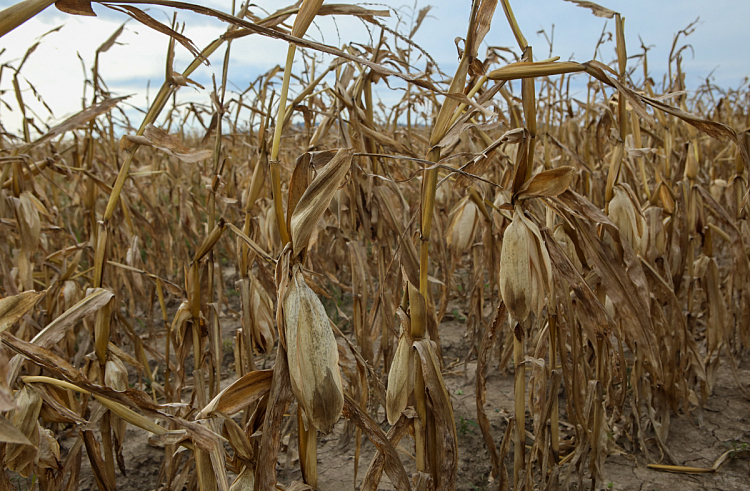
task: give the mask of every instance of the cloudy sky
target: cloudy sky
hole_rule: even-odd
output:
[[[132,95],[128,102],[135,108],[146,109],[148,95],[153,96],[163,80],[167,38],[119,13],[95,3],[96,17],[78,17],[65,14],[52,7],[0,39],[0,64],[17,67],[25,52],[41,35],[61,25],[60,30],[46,36],[24,65],[20,79],[25,101],[35,110],[38,120],[52,125],[82,108],[84,69],[90,74],[95,51],[122,23],[127,22],[117,44],[100,57],[100,72],[114,95]],[[693,90],[710,77],[717,86],[735,88],[745,83],[750,73],[750,60],[746,53],[750,38],[746,23],[750,16],[750,0],[600,0],[600,4],[624,15],[628,55],[640,53],[641,43],[649,47],[649,65],[651,76],[660,86],[675,33],[698,19],[694,32],[679,43],[693,46],[683,52],[687,86]],[[603,30],[614,32],[614,22],[593,16],[590,11],[563,0],[511,1],[517,19],[537,58],[546,58],[549,53],[548,37],[554,32],[552,54],[568,60],[586,61],[594,57],[594,48]],[[434,6],[413,40],[433,56],[445,73],[452,74],[458,64],[454,38],[464,37],[471,2],[467,0],[421,0],[416,4],[407,0],[383,0],[376,4],[362,4],[372,8],[390,7],[394,11],[386,23],[395,28],[399,22],[407,31],[417,10],[429,4]],[[260,74],[278,64],[284,66],[286,43],[257,36],[244,37],[233,44],[229,76],[229,90],[242,91]],[[377,32],[356,18],[320,18],[308,31],[308,37],[336,46],[353,41],[367,44]],[[186,23],[185,33],[199,48],[203,48],[227,28],[218,20],[180,12],[177,19]],[[17,131],[19,116],[12,89],[12,71],[5,66],[0,81],[0,120],[10,131]],[[224,48],[211,58],[211,65],[199,68],[193,77],[208,90],[188,88],[180,91],[181,100],[206,101],[212,75],[220,76]],[[519,51],[502,11],[499,6],[480,56],[487,46],[504,46]],[[252,10],[258,15],[276,10],[287,2],[255,0]],[[148,13],[158,20],[168,24],[173,13],[167,8],[151,7]],[[175,69],[181,72],[193,57],[183,48],[178,46]],[[603,44],[598,60],[609,62],[614,58],[614,41]],[[231,2],[211,0],[200,3],[225,11],[231,10]],[[382,89],[377,94],[387,103],[401,96]],[[29,81],[51,109],[53,114],[37,103]],[[0,0],[0,10],[14,4],[14,0]],[[129,109],[136,125],[140,122],[136,109]],[[415,62],[415,70],[424,69],[424,61]],[[355,3],[345,0],[335,0],[339,3]]]

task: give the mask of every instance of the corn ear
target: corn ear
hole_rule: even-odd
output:
[[[386,393],[386,411],[389,424],[394,425],[398,420],[402,412],[406,409],[409,395],[413,392],[414,380],[414,370],[413,339],[410,333],[410,326],[406,325],[402,322],[401,332],[395,355],[388,376],[388,383]]]
[[[467,197],[457,204],[452,213],[453,217],[448,229],[447,238],[448,245],[455,254],[458,255],[465,253],[471,245],[472,241],[479,226],[479,209],[476,204]]]
[[[524,216],[520,207],[516,205],[515,214],[513,220],[506,230],[503,239],[500,263],[499,283],[501,295],[512,318],[521,323],[526,320],[533,309],[538,316],[544,303],[545,291],[551,289],[551,263],[547,250],[537,226]]]
[[[340,416],[343,408],[343,385],[338,363],[339,357],[337,344],[329,324],[329,320],[321,301],[306,283],[300,265],[293,266],[292,279],[283,301],[285,332],[292,389],[299,403],[305,411],[306,420],[304,424],[311,424],[324,433],[329,433]]]

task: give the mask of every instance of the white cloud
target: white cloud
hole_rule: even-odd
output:
[[[697,87],[713,69],[714,82],[721,86],[737,86],[750,72],[750,65],[744,52],[750,43],[750,33],[744,25],[750,14],[750,2],[719,0],[709,3],[697,0],[628,0],[602,1],[603,5],[623,13],[629,55],[640,53],[639,32],[645,44],[655,46],[649,53],[650,74],[659,84],[664,73],[674,33],[700,16],[696,31],[681,43],[691,43],[696,54],[685,50],[683,63],[689,89]],[[129,17],[95,4],[96,18],[68,16],[52,7],[0,39],[0,48],[5,48],[0,62],[17,66],[25,51],[39,35],[62,23],[64,28],[47,36],[23,68],[21,76],[31,82],[54,112],[50,125],[81,109],[84,75],[78,53],[84,61],[89,78],[95,50]],[[537,31],[543,29],[550,35],[554,24],[554,54],[583,61],[590,59],[605,22],[588,11],[561,0],[538,0],[534,2],[511,1],[518,20],[538,59],[548,57],[548,42]],[[130,102],[141,109],[146,106],[146,83],[150,80],[152,98],[164,78],[167,37],[130,19],[117,45],[101,56],[99,69],[110,90],[119,95],[134,94]],[[434,7],[413,40],[436,59],[445,73],[451,74],[458,63],[454,38],[465,37],[470,1],[432,0]],[[236,39],[232,45],[229,79],[232,87],[244,90],[260,74],[278,64],[283,66],[286,55],[286,43],[257,35]],[[318,18],[307,34],[314,39],[337,47],[349,42],[369,44],[371,38],[378,39],[380,29],[371,26],[367,29],[358,18]],[[201,49],[226,30],[226,25],[216,19],[180,12],[177,19],[186,22],[185,34]],[[208,90],[181,89],[179,99],[206,102],[212,75],[220,78],[224,50],[223,46],[211,59],[211,66],[200,66],[192,76]],[[485,46],[506,46],[519,51],[502,11],[498,6]],[[406,0],[385,0],[387,4],[397,7],[396,14],[383,22],[408,32],[413,16],[412,6],[398,7]],[[12,71],[6,68],[0,81],[3,101],[15,107],[11,83]],[[0,120],[11,131],[19,128],[19,113],[0,106]],[[24,99],[43,120],[48,115],[23,82]],[[186,50],[178,45],[174,69],[181,71],[193,58]],[[171,22],[170,9],[151,7],[148,13],[161,22]],[[390,94],[384,84],[377,87],[380,98],[389,103],[401,98],[401,91]],[[607,63],[614,58],[614,42],[608,42],[601,49],[601,59]],[[279,2],[267,0],[254,2],[270,13],[279,8]],[[212,0],[201,4],[225,10],[227,3]],[[389,48],[404,47],[404,42],[388,38]],[[12,4],[15,0],[0,0],[0,10]],[[418,71],[424,67],[423,58],[414,67]],[[303,69],[298,55],[296,68]],[[606,30],[614,31],[611,20]],[[259,6],[253,10],[262,16]]]

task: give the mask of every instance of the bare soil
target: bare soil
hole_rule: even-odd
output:
[[[745,450],[750,443],[750,402],[739,388],[728,365],[728,360],[724,360],[714,393],[702,409],[693,405],[689,414],[672,415],[667,446],[681,465],[710,468],[718,457],[728,450]],[[476,361],[463,362],[471,350],[464,318],[459,314],[457,318],[441,323],[440,330],[444,360],[449,369],[444,372],[445,381],[453,400],[459,447],[458,490],[487,490],[497,488],[487,481],[491,466],[489,454],[476,421],[475,380]],[[728,460],[714,473],[689,475],[663,472],[647,468],[648,460],[641,451],[609,456],[604,467],[604,480],[596,486],[597,490],[630,491],[687,491],[710,490],[738,491],[750,489],[750,462],[745,451]],[[347,438],[343,419],[331,434],[319,436],[319,490],[333,490],[356,489],[354,481],[355,446],[353,437]],[[129,425],[124,448],[124,457],[127,475],[117,472],[118,490],[125,491],[161,489],[157,482],[164,451],[149,445],[147,432]],[[486,404],[485,409],[496,445],[500,445],[514,404],[513,391],[513,374],[499,369],[497,357],[493,356],[488,368]],[[286,436],[283,441],[277,469],[279,481],[286,485],[301,478],[295,440]],[[238,316],[229,310],[221,320],[225,349],[223,387],[235,379],[231,349],[235,331],[239,325]],[[407,435],[398,450],[408,474],[414,471],[414,441]],[[364,437],[356,483],[360,484],[375,450],[374,446]],[[97,490],[88,460],[84,454],[79,490]],[[750,359],[744,355],[738,367],[739,378],[744,385],[750,385]],[[71,430],[59,434],[61,447],[65,454],[78,436]],[[382,406],[373,415],[386,432],[388,427]],[[512,444],[505,463],[512,479]],[[394,489],[388,478],[384,475],[379,489]],[[257,361],[271,367],[275,352]],[[562,488],[578,489],[576,479],[571,483],[561,482]],[[660,457],[655,442],[650,449],[651,456]],[[591,479],[583,479],[583,489],[591,489]],[[163,338],[149,341],[163,346]],[[148,336],[144,331],[143,336],[145,343]]]

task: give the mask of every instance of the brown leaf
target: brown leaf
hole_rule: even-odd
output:
[[[564,166],[537,174],[524,184],[518,192],[516,198],[520,200],[536,197],[549,197],[556,196],[564,192],[570,184],[575,174],[574,167]]]
[[[246,374],[235,381],[219,393],[214,398],[198,415],[199,419],[211,416],[212,413],[219,412],[231,416],[235,414],[263,396],[270,390],[273,370],[258,370]]]
[[[295,19],[292,31],[292,35],[298,37],[303,37],[314,18],[317,14],[324,0],[302,0],[302,4],[299,9]]]
[[[287,205],[287,229],[291,228],[290,222],[292,214],[312,179],[311,171],[312,157],[312,153],[308,152],[298,158],[289,183],[289,187]]]
[[[390,17],[390,10],[375,10],[356,5],[342,4],[323,4],[319,9],[316,16],[335,15],[350,15],[362,17],[371,16]]]
[[[564,0],[573,3],[584,8],[589,8],[595,16],[605,18],[611,19],[615,17],[616,12],[601,6],[593,2],[584,0]]]
[[[0,300],[0,333],[11,327],[32,309],[40,298],[44,296],[46,292],[27,291],[14,296],[4,298]]]
[[[112,109],[120,102],[128,98],[128,96],[107,99],[96,105],[88,108],[67,119],[58,125],[52,128],[36,140],[25,147],[23,151],[26,152],[32,148],[55,138],[67,132],[80,127],[102,114],[108,112]]]
[[[294,256],[298,255],[307,245],[314,229],[328,207],[334,194],[343,181],[351,165],[354,149],[350,148],[340,149],[334,157],[316,177],[305,191],[291,216],[290,225]]]
[[[127,5],[119,5],[103,4],[113,10],[122,12],[127,14],[144,25],[169,36],[176,40],[181,44],[196,58],[201,59],[202,55],[196,46],[190,39],[167,26],[159,22],[143,11],[133,6]]]
[[[97,311],[106,305],[115,295],[109,290],[99,288],[87,291],[87,296],[69,309],[49,324],[33,338],[32,343],[45,348],[49,348],[62,340],[68,330],[72,328],[83,318]]]
[[[467,54],[473,58],[477,56],[479,47],[490,29],[493,15],[497,4],[497,0],[482,0],[477,10],[475,18],[473,20],[470,33],[470,37],[467,41]]]
[[[661,379],[662,370],[654,329],[650,315],[649,287],[639,261],[627,241],[621,239],[619,231],[606,215],[590,202],[570,189],[555,198],[576,214],[604,227],[605,231],[611,236],[618,250],[613,250],[602,241],[593,227],[577,216],[569,215],[571,221],[587,260],[601,278],[607,294],[612,300],[622,321],[625,340],[635,349],[633,344],[637,344],[656,379]]]
[[[366,434],[366,435],[384,457],[384,470],[391,480],[396,489],[400,491],[410,491],[411,487],[405,470],[393,446],[376,422],[366,413],[359,407],[358,403],[345,394],[344,399],[344,415]]]
[[[0,442],[21,444],[26,445],[33,445],[29,439],[17,428],[7,420],[4,416],[0,415]]]
[[[210,158],[212,154],[212,150],[194,150],[184,146],[175,135],[172,135],[162,130],[151,124],[147,124],[143,136],[150,145],[168,154],[176,157],[186,163],[195,163]],[[136,142],[143,144],[142,140]]]
[[[96,16],[91,6],[91,2],[87,0],[57,0],[55,3],[56,8],[62,12],[74,15],[87,16]]]
[[[275,489],[276,483],[276,469],[281,440],[281,426],[285,412],[293,396],[290,383],[287,356],[281,344],[277,351],[276,361],[274,367],[274,372],[264,421],[255,484],[255,489],[259,491]]]
[[[550,234],[545,228],[542,232],[545,239],[551,261],[553,265],[553,276],[558,286],[556,290],[567,296],[569,288],[579,301],[580,308],[585,312],[578,317],[589,339],[595,339],[599,336],[606,336],[609,331],[609,323],[604,306],[599,301],[591,288],[565,253],[557,241]]]
[[[435,462],[439,467],[432,470],[432,475],[435,480],[435,489],[441,489],[448,490],[455,489],[457,473],[458,457],[457,436],[453,411],[451,400],[442,377],[439,364],[434,353],[433,342],[427,339],[415,340],[414,346],[421,362],[422,371],[424,378],[425,394],[429,402],[431,409],[429,418],[434,418],[435,430],[435,439],[432,443],[435,454]]]
[[[361,491],[376,491],[382,476],[383,470],[385,463],[385,457],[383,453],[378,450],[373,457],[360,487]],[[412,426],[412,420],[416,416],[416,412],[411,408],[407,408],[401,415],[395,425],[391,427],[387,435],[388,440],[394,448],[398,445],[402,438],[407,435]]]

